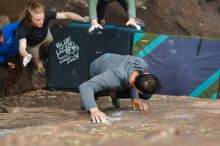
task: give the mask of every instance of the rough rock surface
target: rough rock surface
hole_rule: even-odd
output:
[[[149,145],[161,146],[166,145],[175,146],[177,145],[182,146],[187,145],[191,146],[198,145],[207,145],[218,146],[220,143],[219,139],[220,137],[220,102],[203,99],[194,99],[184,96],[180,97],[170,96],[155,96],[148,101],[149,108],[149,112],[135,111],[132,110],[129,100],[122,100],[120,109],[112,108],[110,97],[105,97],[99,98],[97,102],[100,109],[106,113],[111,119],[110,123],[102,124],[95,124],[91,122],[88,113],[80,110],[79,95],[71,92],[50,92],[41,90],[15,96],[11,96],[1,99],[2,106],[7,109],[10,113],[0,113],[0,137],[1,145],[7,146],[12,145],[20,146],[51,145],[86,145],[90,146],[101,145],[117,145],[138,146]]]
[[[194,35],[214,37],[220,37],[220,1],[218,0],[161,0],[136,0],[137,4],[137,16],[143,19],[147,23],[146,32],[153,32],[169,34],[175,34]],[[87,15],[87,0],[38,0],[45,5],[47,9],[56,9],[60,11],[71,11],[76,12],[82,15]],[[16,20],[19,13],[25,6],[27,0],[10,0],[10,4],[8,0],[1,0],[0,5],[0,14],[5,14],[9,16],[12,21]],[[126,12],[116,3],[112,3],[107,10],[107,22],[117,25],[123,25],[126,20]]]

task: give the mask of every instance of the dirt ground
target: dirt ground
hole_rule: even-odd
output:
[[[214,101],[206,99],[195,99],[184,96],[174,97],[176,96],[155,96],[148,101],[149,108],[149,112],[133,111],[128,100],[121,100],[121,109],[112,108],[110,97],[100,97],[97,102],[100,109],[106,113],[111,119],[108,124],[95,124],[91,122],[87,112],[80,110],[79,94],[68,92],[53,92],[41,90],[15,96],[6,97],[0,100],[9,113],[0,113],[0,146],[7,146],[14,145],[18,146],[53,145],[86,145],[90,146],[105,145],[134,145],[138,146],[147,145],[155,145],[160,146],[168,144],[172,146],[181,145],[208,145],[216,146],[220,144],[220,100]]]

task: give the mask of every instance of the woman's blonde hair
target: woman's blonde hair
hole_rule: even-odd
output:
[[[39,13],[44,12],[44,8],[42,4],[41,4],[35,0],[29,0],[26,9],[24,20],[26,26],[30,27],[32,22],[32,15],[33,11],[35,13]]]

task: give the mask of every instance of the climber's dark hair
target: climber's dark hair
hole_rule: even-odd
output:
[[[160,88],[160,83],[158,78],[155,76],[151,74],[144,74],[139,72],[139,73],[135,79],[134,84],[136,88],[144,94],[154,94],[159,92],[161,87]]]

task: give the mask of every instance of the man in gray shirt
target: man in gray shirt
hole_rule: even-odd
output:
[[[156,77],[152,75],[147,72],[147,63],[142,59],[134,56],[128,55],[120,55],[107,53],[98,58],[91,63],[90,68],[90,73],[91,79],[81,84],[79,87],[80,94],[82,105],[85,109],[90,112],[92,121],[98,123],[102,122],[106,122],[108,117],[102,112],[98,108],[95,99],[94,94],[101,91],[121,91],[127,89],[129,89],[130,96],[133,108],[138,107],[144,111],[148,110],[147,104],[143,102],[139,99],[139,93],[144,94],[153,94],[159,91],[159,81]]]

